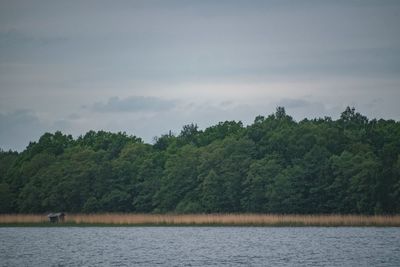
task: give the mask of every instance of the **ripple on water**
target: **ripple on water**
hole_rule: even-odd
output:
[[[147,266],[161,265],[170,266],[267,266],[285,266],[289,265],[308,266],[400,266],[400,228],[361,228],[351,227],[333,228],[313,227],[307,228],[253,227],[87,227],[11,228],[0,228],[0,266],[56,266],[60,265],[77,266],[130,266],[134,265]]]

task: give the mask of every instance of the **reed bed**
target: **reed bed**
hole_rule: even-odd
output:
[[[123,225],[152,225],[156,226],[169,225],[178,225],[182,226],[186,225],[205,226],[213,225],[230,226],[393,226],[400,227],[400,215],[395,215],[391,216],[381,215],[370,216],[364,215],[289,215],[267,214],[187,214],[183,215],[175,214],[140,214],[118,213],[105,213],[103,214],[66,214],[64,222],[56,225],[108,225],[112,226]],[[30,214],[4,214],[0,216],[0,225],[16,225],[21,224],[38,225],[49,224],[46,215]]]
[[[47,216],[36,214],[0,214],[0,224],[18,224],[33,223],[37,224],[42,223],[46,223],[48,220]]]

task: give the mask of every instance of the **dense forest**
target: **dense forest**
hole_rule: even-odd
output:
[[[241,122],[225,121],[200,131],[195,124],[185,125],[178,135],[168,134],[155,138],[154,144],[146,144],[140,138],[123,133],[97,132],[91,131],[75,139],[60,132],[46,133],[36,142],[31,142],[23,152],[0,151],[0,213],[38,213],[52,211],[83,212],[88,213],[98,212],[177,213],[230,213],[234,212],[302,214],[324,213],[361,214],[391,214],[400,212],[400,123],[392,120],[369,120],[351,108],[347,108],[336,121],[328,117],[297,122],[287,115],[283,107],[278,107],[275,113],[266,117],[258,116],[251,125],[245,127]]]

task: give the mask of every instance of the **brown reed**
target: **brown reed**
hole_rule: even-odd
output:
[[[400,226],[400,215],[322,215],[290,215],[268,214],[143,214],[121,213],[104,213],[100,214],[66,214],[64,223],[59,223],[59,225],[139,225],[188,225],[205,226],[209,225],[234,226],[332,226]],[[38,214],[2,214],[0,217],[0,224],[4,225],[33,224],[47,224],[47,216]]]

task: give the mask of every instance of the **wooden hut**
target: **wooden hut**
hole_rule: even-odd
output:
[[[65,214],[62,212],[58,213],[52,213],[48,214],[48,216],[49,222],[56,223],[60,222],[64,222]]]

